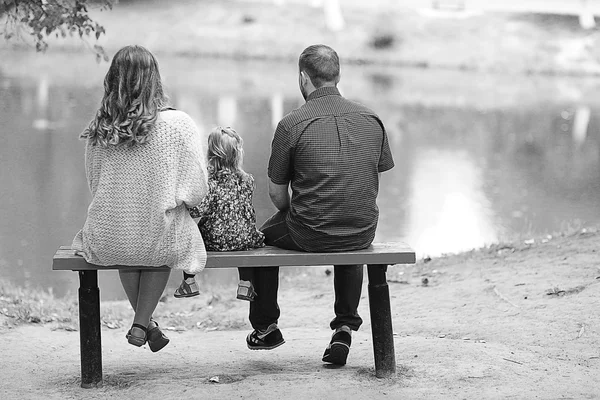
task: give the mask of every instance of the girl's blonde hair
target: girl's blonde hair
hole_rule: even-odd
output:
[[[114,56],[104,81],[104,95],[99,109],[88,127],[83,132],[80,137],[88,140],[94,145],[100,144],[105,147],[112,145],[132,145],[144,143],[148,139],[148,134],[155,124],[160,110],[166,106],[168,101],[163,89],[157,61],[151,52],[141,46],[133,45],[121,48]]]
[[[207,152],[208,164],[208,169],[211,175],[215,175],[223,171],[227,171],[241,176],[246,175],[242,168],[243,156],[243,140],[233,128],[227,127],[222,127],[218,126],[211,131],[208,138],[208,148]]]

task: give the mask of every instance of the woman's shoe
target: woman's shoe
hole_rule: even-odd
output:
[[[254,289],[253,284],[249,281],[245,281],[243,280],[239,282],[237,292],[237,299],[250,301],[254,301],[255,298],[257,294]]]
[[[152,352],[157,352],[166,346],[170,341],[168,337],[166,337],[160,329],[157,322],[151,319],[150,322],[155,324],[155,327],[149,329],[147,333],[147,342]]]
[[[126,337],[129,343],[138,347],[140,347],[146,343],[147,339],[147,327],[145,327],[139,324],[135,323],[133,323],[131,328],[126,335]],[[143,337],[135,335],[132,332],[133,328],[137,328],[143,331],[144,332],[144,336]]]

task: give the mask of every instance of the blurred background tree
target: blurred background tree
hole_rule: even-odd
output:
[[[53,34],[57,37],[78,36],[89,46],[87,38],[94,38],[96,42],[101,35],[105,33],[104,27],[94,20],[89,13],[89,8],[111,9],[118,0],[0,0],[0,21],[4,26],[0,31],[0,35],[4,36],[6,40],[16,37],[32,37],[36,50],[42,52],[48,48],[47,38]],[[107,62],[108,58],[103,47],[97,43],[90,47],[95,54],[98,61],[103,59]]]

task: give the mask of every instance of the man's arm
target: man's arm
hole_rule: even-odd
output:
[[[288,184],[276,184],[269,180],[269,195],[272,202],[277,208],[278,210],[283,211],[287,210],[290,206],[290,198],[288,190]]]

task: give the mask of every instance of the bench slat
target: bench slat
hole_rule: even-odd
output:
[[[390,243],[374,243],[368,249],[347,252],[325,253],[311,253],[280,249],[276,247],[268,246],[262,248],[245,251],[217,252],[207,252],[207,261],[206,268],[254,267],[279,266],[315,266],[361,264],[380,264],[384,265],[403,264],[413,264],[416,260],[415,252],[407,244],[400,242],[392,242]],[[53,270],[113,270],[123,268],[120,266],[101,266],[89,264],[82,257],[77,255],[69,246],[60,246],[53,258]],[[143,269],[155,268],[142,266]]]

